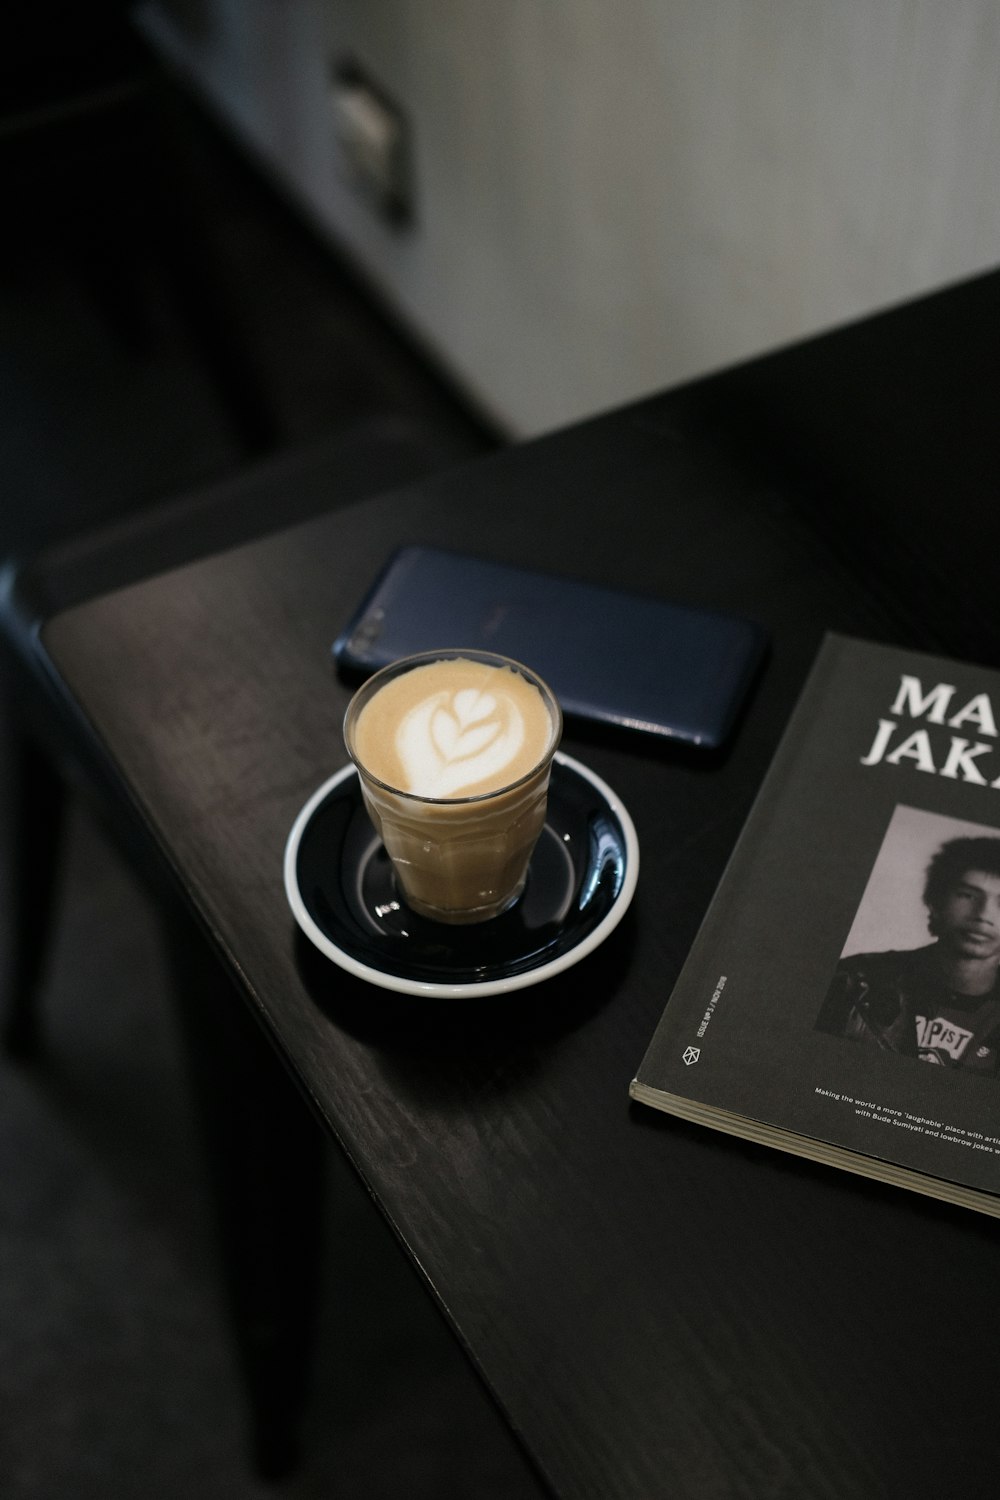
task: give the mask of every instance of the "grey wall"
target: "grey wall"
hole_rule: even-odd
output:
[[[975,272],[1000,261],[1000,10],[992,0],[532,0],[158,0],[145,8],[149,30],[262,155],[474,397],[516,435],[533,434]],[[383,225],[345,181],[330,108],[330,62],[354,56],[408,109],[414,130],[418,218],[410,232]]]

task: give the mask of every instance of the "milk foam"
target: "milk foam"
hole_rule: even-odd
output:
[[[467,688],[454,693],[438,691],[407,712],[396,734],[396,747],[407,778],[407,790],[422,796],[446,799],[483,780],[501,784],[525,743],[524,718],[510,696]]]
[[[356,726],[356,744],[362,763],[383,780],[417,797],[444,800],[482,794],[512,784],[533,769],[550,748],[556,729],[538,687],[512,669],[463,658],[453,658],[419,666],[385,684],[363,708]]]

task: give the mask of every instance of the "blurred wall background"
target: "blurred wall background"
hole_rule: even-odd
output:
[[[146,0],[139,10],[147,35],[221,114],[486,413],[514,436],[530,436],[1000,263],[1000,7],[987,0],[655,0],[198,0]],[[410,156],[412,221],[391,223],[352,172],[356,97],[343,94],[358,78],[396,113]],[[359,125],[376,141],[385,121],[377,115]]]

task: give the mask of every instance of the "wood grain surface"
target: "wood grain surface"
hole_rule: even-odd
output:
[[[992,1276],[999,1266],[995,1227],[972,1215],[694,1128],[629,1103],[626,1092],[826,628],[937,649],[934,612],[872,563],[854,495],[831,534],[827,481],[833,461],[891,478],[892,466],[852,448],[849,405],[871,389],[872,336],[834,335],[819,407],[800,385],[812,363],[824,368],[822,342],[751,370],[652,400],[106,595],[55,617],[42,640],[64,690],[294,1076],[379,1202],[549,1486],[567,1500],[753,1500],[986,1494],[997,1317]],[[771,632],[771,653],[728,754],[705,759],[625,736],[568,733],[562,747],[603,775],[631,809],[641,845],[641,877],[632,910],[607,943],[574,970],[513,998],[459,1003],[412,1001],[353,980],[313,951],[297,931],[282,893],[282,845],[301,804],[346,759],[339,729],[349,693],[331,667],[329,646],[391,548],[406,542],[436,543],[751,615]],[[767,391],[766,424],[726,394]],[[807,443],[821,483],[785,461]],[[891,326],[882,338],[887,371],[893,367]]]

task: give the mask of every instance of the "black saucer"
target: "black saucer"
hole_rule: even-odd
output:
[[[407,907],[399,891],[390,862],[365,812],[354,766],[345,767],[317,790],[300,812],[288,837],[285,854],[285,888],[296,921],[314,944],[338,965],[378,986],[406,993],[457,997],[500,993],[534,984],[578,962],[606,938],[624,914],[634,891],[638,870],[638,845],[631,817],[604,781],[569,757],[558,752],[553,765],[546,825],[534,852],[524,893],[512,908],[490,921],[466,926],[445,925],[421,917]]]

